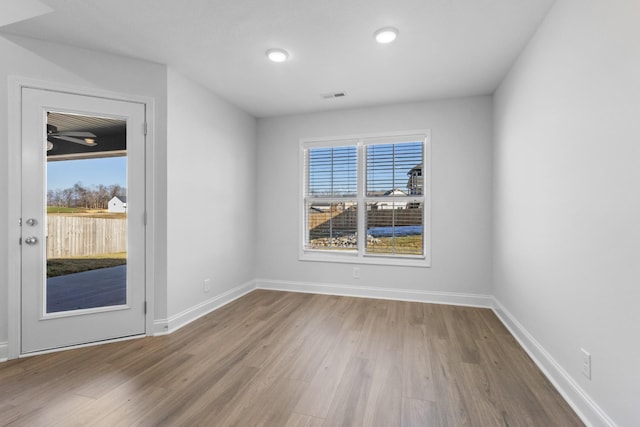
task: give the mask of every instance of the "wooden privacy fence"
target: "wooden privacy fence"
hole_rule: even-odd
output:
[[[367,212],[367,223],[373,226],[389,226],[393,224],[396,226],[405,226],[422,225],[422,208],[410,208],[408,209],[399,209],[393,210],[389,209],[379,210],[371,210]]]
[[[127,224],[125,218],[114,219],[108,218],[97,218],[70,216],[47,215],[47,258],[60,258],[122,252],[127,252]]]
[[[308,226],[310,230],[314,230],[319,227],[328,229],[331,218],[334,229],[350,229],[356,227],[357,219],[357,211],[354,209],[347,209],[349,210],[342,211],[334,210],[330,212],[310,212],[308,218]]]
[[[357,211],[354,209],[348,209],[343,211],[334,210],[333,212],[310,212],[307,220],[311,239],[328,236],[330,225],[333,231],[339,233],[354,233],[357,228]],[[410,208],[412,209],[381,210],[369,210],[366,215],[367,217],[367,223],[371,226],[389,226],[393,224],[396,226],[401,226],[422,225],[422,208]]]

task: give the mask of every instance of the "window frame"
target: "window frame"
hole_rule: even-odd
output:
[[[319,138],[301,138],[299,144],[299,240],[298,244],[299,260],[325,262],[423,267],[431,267],[431,129],[416,130]],[[400,254],[366,254],[366,226],[367,204],[372,201],[398,201],[398,197],[366,196],[366,147],[377,144],[391,144],[404,142],[422,142],[423,146],[422,170],[423,188],[423,195],[409,195],[400,199],[404,201],[418,201],[422,203],[423,255]],[[306,195],[308,176],[306,153],[307,149],[355,145],[357,149],[357,192],[355,196],[310,197]],[[356,250],[308,249],[307,217],[306,211],[311,200],[326,203],[357,202],[357,229],[358,242]]]

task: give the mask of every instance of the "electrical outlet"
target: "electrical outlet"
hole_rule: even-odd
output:
[[[582,362],[582,373],[586,378],[591,379],[591,354],[584,349],[581,348]]]
[[[360,269],[359,267],[355,267],[353,268],[353,272],[352,274],[354,279],[359,279],[360,277]]]
[[[211,286],[211,282],[209,278],[205,278],[207,279],[204,279],[203,287],[203,291],[206,293],[210,292]]]

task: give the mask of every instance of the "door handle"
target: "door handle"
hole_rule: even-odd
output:
[[[38,240],[35,236],[32,236],[25,239],[24,242],[29,245],[33,245],[37,244]]]

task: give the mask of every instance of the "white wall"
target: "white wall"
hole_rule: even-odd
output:
[[[258,254],[256,276],[261,281],[308,283],[459,293],[488,294],[491,289],[491,178],[492,102],[490,97],[470,98],[262,119],[258,123],[257,249]],[[298,152],[300,138],[321,137],[419,129],[432,130],[432,268],[360,265],[360,279],[352,279],[353,264],[298,261],[299,229],[299,177]]]
[[[225,101],[210,91],[182,75],[176,70],[168,68],[168,137],[169,141],[167,166],[168,186],[167,214],[168,218],[168,308],[169,330],[191,319],[214,306],[213,299],[254,279],[255,251],[254,217],[255,213],[255,164],[256,120]],[[211,281],[211,292],[204,293],[203,281],[208,277]]]
[[[2,344],[8,340],[8,302],[7,298],[9,258],[8,245],[18,244],[8,241],[9,212],[8,199],[8,146],[17,142],[8,140],[8,108],[16,108],[8,102],[9,76],[37,79],[58,84],[112,91],[126,94],[147,96],[155,99],[156,122],[155,135],[156,153],[155,164],[157,173],[155,201],[156,221],[159,231],[156,237],[156,264],[161,268],[166,262],[164,248],[166,225],[164,221],[165,188],[164,165],[166,141],[166,67],[157,64],[14,36],[0,35],[0,126],[0,359],[5,349]],[[156,317],[166,316],[166,303],[164,277],[162,271],[156,273]],[[11,224],[17,223],[17,218],[11,218]],[[12,259],[12,263],[20,260]]]
[[[495,99],[495,294],[499,301],[560,367],[549,369],[557,382],[575,386],[578,398],[580,389],[620,427],[640,424],[640,358],[640,82],[640,2],[619,0],[558,0],[536,35],[497,92]],[[580,347],[592,353],[592,380],[587,380],[581,373]],[[595,416],[599,408],[583,404],[582,410],[596,425],[607,418]]]

